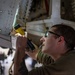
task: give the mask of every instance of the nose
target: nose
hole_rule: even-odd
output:
[[[44,35],[40,40],[41,42],[45,41],[44,37],[45,39]]]

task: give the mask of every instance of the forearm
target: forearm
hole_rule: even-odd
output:
[[[17,48],[14,58],[14,75],[21,75],[18,70],[19,70],[20,66],[20,62],[21,64],[23,57],[24,59],[25,53],[25,52],[23,48]]]

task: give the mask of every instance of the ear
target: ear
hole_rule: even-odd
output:
[[[61,43],[65,41],[63,36],[61,36],[58,38],[58,42]]]

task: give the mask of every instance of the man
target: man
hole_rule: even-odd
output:
[[[45,33],[45,36],[44,36],[39,40],[42,41],[42,49],[40,50],[36,50],[39,48],[37,48],[32,52],[28,51],[30,52],[24,52],[33,58],[34,59],[41,63],[43,63],[43,66],[34,69],[29,72],[28,72],[26,68],[22,70],[21,74],[23,71],[23,75],[75,75],[75,52],[74,48],[75,44],[75,31],[72,27],[62,24],[58,24],[53,26],[49,29],[49,31]],[[26,50],[26,46],[28,45],[26,45],[27,39],[24,37],[18,37],[16,44],[17,44],[17,49]]]

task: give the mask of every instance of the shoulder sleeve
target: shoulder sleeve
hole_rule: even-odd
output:
[[[37,60],[40,64],[41,63],[45,65],[47,64],[47,65],[53,62],[52,58],[49,56],[41,52],[43,51],[40,50],[38,51]]]

